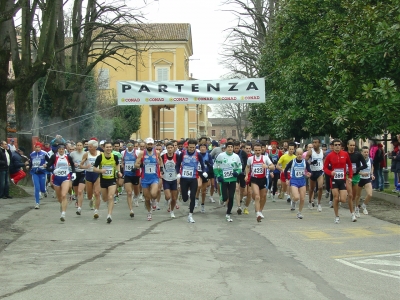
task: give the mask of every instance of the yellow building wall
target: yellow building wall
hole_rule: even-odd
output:
[[[117,81],[129,80],[146,81],[157,81],[157,76],[156,67],[169,67],[169,80],[189,80],[189,56],[186,45],[182,42],[163,44],[161,42],[148,50],[141,53],[137,60],[137,66],[135,57],[130,62],[134,65],[124,65],[117,61],[110,58],[106,59],[105,63],[97,65],[97,69],[108,69],[109,75],[109,87],[112,93],[116,98],[116,85]],[[141,126],[138,132],[133,133],[130,138],[135,139],[144,139],[148,137],[152,137],[156,139],[177,139],[189,137],[196,138],[202,135],[198,129],[204,129],[204,127],[199,127],[199,122],[207,123],[207,105],[184,105],[182,104],[166,109],[162,106],[152,106],[142,105]],[[111,68],[108,64],[112,65],[115,68]],[[134,49],[130,53],[135,54]]]

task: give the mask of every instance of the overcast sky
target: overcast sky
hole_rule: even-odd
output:
[[[228,8],[221,5],[223,0],[159,0],[157,1],[151,1],[147,7],[143,10],[148,23],[190,23],[192,32],[193,44],[193,55],[190,62],[189,68],[194,78],[203,80],[210,79],[219,79],[229,71],[224,69],[219,63],[222,50],[221,46],[228,33],[223,31],[235,24],[235,17],[231,12],[221,11]]]

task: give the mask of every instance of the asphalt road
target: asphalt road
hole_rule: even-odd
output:
[[[356,222],[352,224],[348,209],[340,209],[341,224],[334,224],[333,210],[326,207],[328,202],[324,199],[322,212],[305,208],[303,212],[304,219],[299,221],[284,200],[273,203],[268,200],[264,214],[266,219],[257,224],[253,206],[249,215],[232,215],[233,223],[225,222],[225,208],[217,204],[206,203],[206,213],[202,215],[198,209],[194,213],[195,224],[187,223],[187,205],[182,203],[180,209],[175,211],[176,219],[171,219],[162,204],[162,210],[154,212],[152,221],[147,221],[143,202],[135,211],[135,217],[131,220],[126,202],[126,195],[121,195],[121,201],[115,206],[111,225],[106,223],[106,204],[102,203],[99,220],[94,220],[86,202],[81,216],[77,216],[73,205],[69,205],[65,223],[60,222],[59,204],[51,197],[43,199],[40,210],[33,210],[34,198],[0,200],[0,299],[233,299],[398,299],[400,292],[400,226],[364,215]]]

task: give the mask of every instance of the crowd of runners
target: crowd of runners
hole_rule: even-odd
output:
[[[30,171],[34,185],[35,209],[39,209],[41,197],[48,197],[48,192],[53,189],[53,195],[60,204],[61,221],[65,221],[68,202],[75,201],[76,215],[82,215],[83,201],[87,201],[95,219],[99,218],[101,200],[107,203],[107,223],[111,223],[113,208],[125,194],[130,218],[135,217],[134,208],[144,201],[148,221],[152,220],[154,211],[160,210],[161,192],[165,195],[166,208],[171,218],[175,218],[174,211],[180,208],[181,202],[189,204],[188,223],[194,223],[193,213],[196,208],[205,213],[206,202],[215,203],[215,196],[226,209],[225,219],[228,223],[233,221],[232,214],[245,215],[254,214],[257,223],[264,219],[263,211],[268,198],[273,202],[286,200],[291,210],[297,212],[296,217],[302,220],[304,216],[304,206],[321,212],[323,208],[322,199],[323,195],[330,200],[327,207],[333,208],[335,223],[339,223],[339,204],[347,201],[349,209],[349,220],[356,222],[361,213],[368,214],[367,206],[372,196],[373,189],[372,182],[375,181],[372,147],[363,147],[357,150],[355,140],[350,140],[344,143],[338,139],[332,140],[329,145],[322,144],[320,139],[314,138],[311,143],[302,148],[293,142],[278,143],[277,141],[259,142],[236,141],[231,138],[218,142],[208,138],[154,141],[151,137],[141,141],[99,141],[95,138],[77,142],[65,141],[60,135],[49,143],[43,144],[39,142],[34,145],[34,151],[29,155],[26,168]],[[389,154],[395,163],[400,160],[398,140],[393,139],[394,151]],[[366,192],[365,200],[359,200],[363,188]],[[11,181],[16,185],[21,178],[14,177]]]

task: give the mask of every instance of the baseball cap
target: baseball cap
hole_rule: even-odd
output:
[[[212,146],[218,147],[218,142],[213,140],[212,142]]]
[[[220,140],[221,145],[222,144],[224,144],[228,141],[224,138]]]
[[[145,140],[146,144],[154,144],[154,139],[150,137]]]
[[[100,145],[105,144],[105,140],[101,140],[103,141],[100,141],[99,145],[100,143]]]

